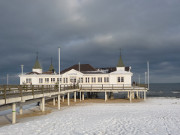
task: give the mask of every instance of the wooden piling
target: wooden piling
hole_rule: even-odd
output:
[[[74,93],[74,102],[76,102],[76,90]]]
[[[20,103],[19,106],[19,114],[22,115],[23,114],[23,110],[22,103]]]
[[[146,91],[144,91],[144,100],[146,100]]]
[[[54,107],[56,103],[55,102],[55,96],[53,99],[53,105]]]
[[[60,94],[58,94],[58,110],[60,110]]]
[[[46,111],[45,110],[45,97],[43,97],[42,100],[42,112]]]
[[[70,93],[68,92],[67,94],[67,98],[68,106],[70,105]]]
[[[84,92],[82,92],[82,100],[84,100]]]
[[[12,124],[15,124],[16,122],[16,103],[13,103],[12,106]]]

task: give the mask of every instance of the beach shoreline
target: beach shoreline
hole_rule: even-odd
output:
[[[71,100],[71,105],[67,107],[67,102],[62,103],[61,110],[57,110],[57,106],[53,106],[52,103],[46,104],[46,112],[34,111],[34,114],[30,116],[24,111],[24,113],[20,118],[18,114],[18,122],[15,124],[11,124],[5,125],[0,127],[0,133],[4,135],[13,133],[20,134],[36,134],[34,135],[43,134],[88,134],[92,135],[97,134],[129,134],[133,135],[140,134],[158,134],[162,135],[167,134],[177,135],[180,131],[180,115],[179,117],[180,109],[180,99],[171,97],[149,97],[146,101],[142,100],[140,101],[129,103],[128,100],[124,100],[124,102],[118,102],[123,99],[107,100],[109,101],[105,103],[103,99],[98,99],[86,100],[81,102],[73,103],[73,100]],[[36,106],[35,109],[39,109]]]
[[[102,99],[85,99],[85,100],[80,102],[78,99],[76,103],[72,98],[70,101],[70,106],[67,105],[67,100],[64,101],[66,102],[61,102],[61,110],[59,111],[62,111],[68,108],[70,108],[76,106],[83,106],[95,104],[123,104],[128,106],[130,104],[139,103],[145,103],[151,101],[149,100],[158,99],[164,99],[162,100],[169,99],[175,99],[180,100],[180,99],[173,97],[148,97],[146,101],[145,101],[142,99],[135,99],[130,103],[128,99],[110,99],[106,102]],[[21,116],[18,112],[17,115],[17,123],[19,123],[27,121],[34,119],[35,120],[38,116],[42,116],[51,114],[53,112],[57,112],[60,110],[57,110],[57,102],[55,106],[53,106],[53,102],[51,101],[50,101],[46,103],[46,108],[45,112],[42,112],[39,107],[40,106],[35,105],[27,109],[27,108],[23,110],[23,114]],[[4,126],[8,126],[11,125],[11,113],[7,111],[8,113],[9,114],[0,115],[0,128]]]

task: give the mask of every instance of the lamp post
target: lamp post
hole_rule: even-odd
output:
[[[58,48],[58,53],[59,51],[58,55],[59,59],[59,88],[58,101],[58,110],[60,110],[60,48]]]
[[[21,65],[21,66],[22,76],[23,74],[23,69],[24,65]]]
[[[60,92],[60,47],[58,48],[59,52],[59,94]]]
[[[147,82],[147,77],[146,79],[147,73],[146,71],[145,74],[145,85]]]
[[[9,78],[8,80],[9,77],[7,73],[7,84],[8,86]]]
[[[148,87],[148,91],[149,89],[149,61],[147,61],[147,71],[148,81],[147,79]]]

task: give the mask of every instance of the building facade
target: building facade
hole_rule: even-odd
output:
[[[38,58],[37,56],[35,64],[32,70],[32,72],[24,74],[19,75],[20,79],[20,84],[23,85],[55,85],[59,83],[63,85],[113,85],[120,85],[124,87],[130,87],[132,83],[132,77],[133,73],[130,70],[132,69],[129,67],[125,67],[123,63],[121,54],[116,68],[100,68],[96,69],[90,65],[88,64],[80,64],[74,65],[62,71],[61,72],[59,77],[59,74],[55,72],[52,62],[47,72],[43,72],[41,65],[39,63]]]

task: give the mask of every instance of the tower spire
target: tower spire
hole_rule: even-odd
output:
[[[52,64],[52,56],[51,58],[51,66]]]
[[[54,72],[55,71],[52,63],[52,56],[51,59],[51,64],[48,71]]]
[[[121,47],[120,49],[120,58],[121,56]]]
[[[118,62],[117,67],[125,67],[122,59],[121,48],[120,49],[120,57]]]
[[[38,60],[38,50],[36,53],[36,60]]]
[[[36,61],[34,65],[33,69],[42,69],[38,59],[38,50],[36,53]]]
[[[39,62],[38,57],[38,52],[36,52],[36,60],[34,65],[32,69],[33,72],[42,73],[42,68]]]

